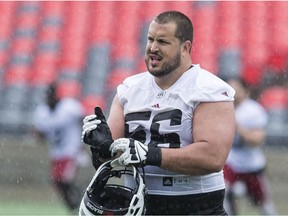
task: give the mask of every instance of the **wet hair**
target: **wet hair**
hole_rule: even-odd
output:
[[[165,24],[171,22],[175,22],[177,26],[175,33],[175,37],[179,39],[180,41],[181,42],[190,41],[192,44],[193,40],[193,25],[191,21],[187,16],[182,13],[178,11],[166,11],[161,13],[153,20],[156,22],[160,24]]]
[[[52,83],[47,87],[46,94],[46,101],[48,106],[53,110],[54,110],[59,100],[57,96],[57,85],[56,83]]]

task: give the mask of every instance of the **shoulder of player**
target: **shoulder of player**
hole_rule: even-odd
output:
[[[142,87],[144,85],[142,84],[147,84],[148,78],[149,80],[151,76],[149,72],[141,72],[141,73],[130,76],[124,79],[123,84],[128,87],[137,86],[139,87],[140,82]]]
[[[59,102],[59,105],[64,105],[67,106],[65,105],[78,104],[79,103],[76,99],[68,97],[66,97],[62,98]]]
[[[218,77],[210,72],[201,68],[199,65],[195,65],[189,70],[182,75],[184,75],[179,81],[176,86],[177,90],[175,92],[185,101],[197,101],[201,102],[208,101],[232,101],[235,93],[234,89]]]
[[[230,86],[217,76],[210,72],[206,70],[201,68],[200,65],[194,65],[194,67],[189,70],[185,73],[181,83],[182,87],[186,85],[187,89],[192,89],[190,90],[195,91],[199,90],[200,91],[204,89],[219,88],[227,87],[229,88]]]
[[[66,98],[62,98],[64,99],[60,100],[59,105],[60,106],[58,106],[60,110],[71,111],[76,112],[77,110],[81,111],[82,107],[81,103],[77,100],[73,98],[68,98],[68,97]]]

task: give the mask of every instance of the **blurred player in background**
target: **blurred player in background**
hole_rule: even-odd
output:
[[[276,211],[273,204],[270,199],[268,191],[267,179],[265,175],[266,159],[261,149],[265,138],[265,128],[268,122],[268,117],[266,112],[262,106],[256,101],[252,99],[249,94],[249,86],[240,78],[231,78],[226,81],[234,88],[236,92],[234,101],[237,127],[236,133],[233,145],[227,160],[224,170],[224,174],[227,185],[226,190],[227,195],[225,201],[226,209],[228,213],[233,215],[238,214],[235,196],[237,192],[237,188],[240,189],[244,185],[250,198],[251,198],[255,205],[260,207],[264,215],[275,215]],[[238,194],[242,192],[238,190]]]
[[[78,209],[82,193],[79,188],[75,185],[74,181],[80,164],[84,162],[85,165],[85,156],[87,159],[81,140],[83,109],[82,105],[76,99],[70,98],[59,99],[57,95],[57,86],[54,82],[48,88],[46,96],[46,103],[39,105],[36,109],[34,119],[34,125],[36,133],[46,140],[49,144],[49,155],[51,159],[51,176],[53,184],[65,202],[66,205],[71,212]]]

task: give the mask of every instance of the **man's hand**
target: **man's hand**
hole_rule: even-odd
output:
[[[83,143],[90,145],[90,146],[96,150],[99,155],[99,157],[105,158],[109,158],[111,157],[111,153],[109,149],[110,146],[113,141],[112,137],[111,132],[108,125],[107,124],[106,119],[100,107],[96,107],[95,110],[95,115],[90,115],[84,118],[83,123],[82,139]]]
[[[123,152],[116,161],[120,164],[125,166],[130,164],[143,166],[146,165],[151,165],[160,166],[161,164],[161,149],[156,147],[149,147],[146,145],[136,140],[129,138],[121,138],[116,140],[115,140],[110,147],[111,152],[112,154],[116,154],[118,152]]]
[[[92,131],[96,129],[97,127],[101,122],[102,121],[96,118],[98,117],[94,114],[92,115],[87,116],[83,119],[82,136],[82,142],[83,142],[89,145],[91,144],[85,142],[89,142],[89,140],[87,140],[87,135]]]
[[[118,152],[123,152],[118,159],[118,162],[123,165],[131,165],[129,164],[138,165],[145,165],[145,162],[147,158],[148,147],[142,143],[136,140],[132,139],[125,138],[121,138],[116,140],[115,140],[110,147],[111,153],[114,154]]]

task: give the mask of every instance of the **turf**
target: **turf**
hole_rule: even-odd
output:
[[[0,215],[69,215],[69,214],[65,208],[61,203],[48,204],[48,205],[44,203],[32,201],[26,202],[22,202],[5,201],[1,201],[0,206]]]
[[[1,166],[0,171],[0,215],[72,215],[67,210],[55,191],[51,186],[48,176],[48,167],[49,161],[47,157],[47,148],[38,144],[25,143],[21,145],[18,143],[0,143],[0,162]],[[288,215],[288,209],[287,201],[288,195],[288,189],[287,185],[288,179],[287,167],[288,157],[288,146],[284,148],[282,147],[265,148],[265,152],[268,160],[267,172],[271,194],[273,200],[277,208],[279,215]],[[259,210],[254,207],[248,199],[240,198],[238,199],[240,215],[260,215]],[[90,167],[87,167],[82,169],[79,181],[85,188],[96,170]]]

